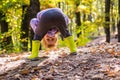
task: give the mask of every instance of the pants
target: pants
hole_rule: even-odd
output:
[[[45,35],[50,29],[54,28],[58,29],[58,31],[62,34],[63,38],[65,38],[69,36],[71,36],[71,34],[69,33],[67,25],[64,17],[63,14],[56,10],[48,10],[48,11],[41,15],[41,18],[35,30],[34,40],[40,40],[40,42]]]

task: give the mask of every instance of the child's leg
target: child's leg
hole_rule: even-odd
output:
[[[40,31],[40,32],[36,32],[36,30],[35,30],[35,32],[34,32],[35,34],[34,34],[34,39],[32,40],[32,52],[31,55],[28,58],[32,60],[36,60],[38,58],[38,54],[39,54],[40,42],[42,39],[44,37],[48,30],[46,28],[43,28],[43,27],[38,28],[40,26],[36,27],[36,29],[39,29],[37,31]],[[40,34],[36,34],[36,33],[40,33]],[[40,32],[41,32],[41,33]]]
[[[60,27],[59,25],[59,29],[64,38],[65,44],[69,47],[71,54],[76,54],[77,48],[76,49],[76,44],[75,44],[73,36],[70,34],[67,28],[67,27],[61,25]]]

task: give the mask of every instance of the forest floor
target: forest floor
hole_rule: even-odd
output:
[[[89,43],[85,46],[79,47],[77,49],[77,55],[69,55],[69,51],[68,48],[61,48],[55,51],[49,51],[49,53],[50,54],[46,55],[46,51],[40,51],[39,55],[40,59],[37,61],[31,61],[27,59],[27,55],[28,56],[31,54],[28,52],[21,54],[15,54],[9,55],[1,54],[0,57],[0,80],[120,80],[120,43],[117,43],[117,40],[114,38],[111,39],[111,43],[106,43],[105,41],[105,37],[99,37]]]

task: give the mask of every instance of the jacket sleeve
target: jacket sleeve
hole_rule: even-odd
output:
[[[31,18],[30,25],[34,32],[35,32],[35,31],[38,26],[39,20],[37,18],[33,18],[32,20]]]

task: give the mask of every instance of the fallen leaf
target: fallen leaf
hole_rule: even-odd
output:
[[[59,57],[66,57],[68,54],[64,52],[62,52]]]
[[[116,76],[116,72],[114,71],[108,71],[107,74],[109,77],[115,77]]]
[[[100,67],[102,65],[100,64],[96,64],[95,67]]]
[[[110,54],[116,55],[114,54],[115,52],[114,48],[110,49],[112,48],[108,49],[110,48],[106,49],[106,53],[107,52]]]
[[[25,74],[29,74],[30,70],[24,69],[20,71],[20,74],[24,75]]]

